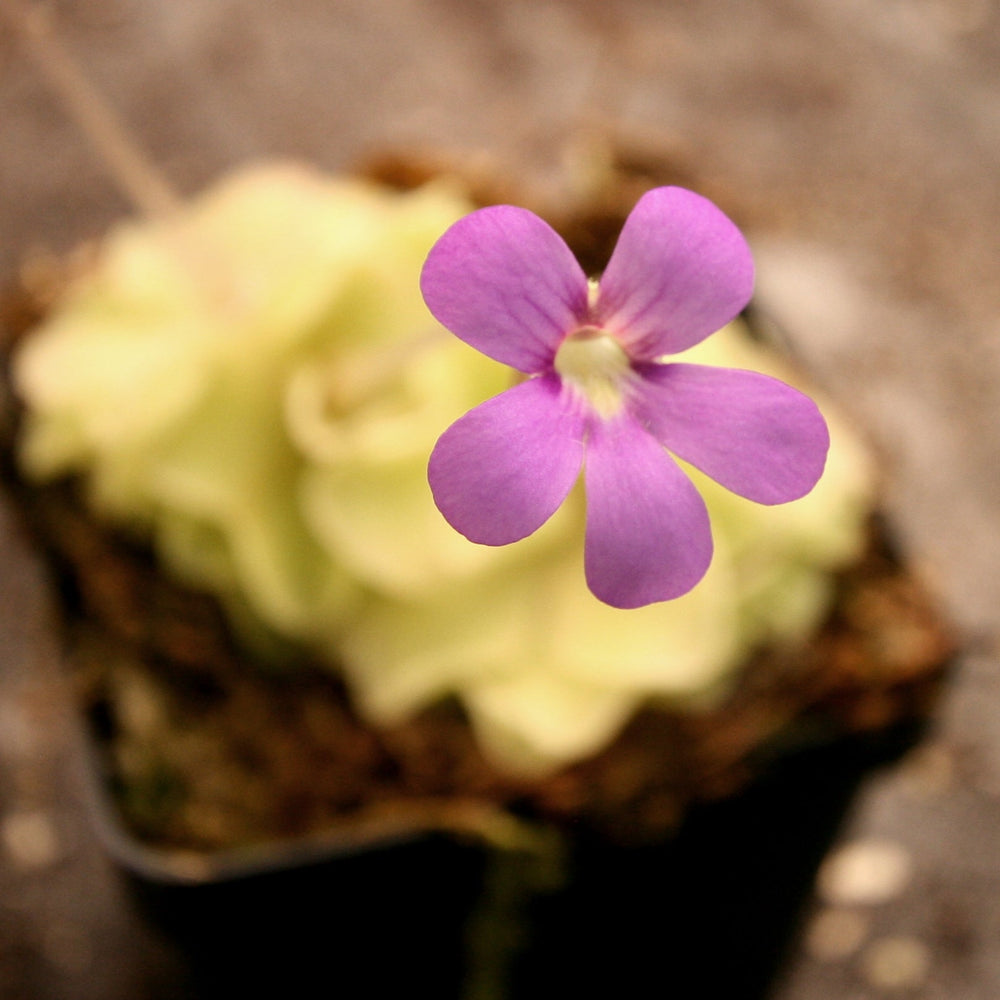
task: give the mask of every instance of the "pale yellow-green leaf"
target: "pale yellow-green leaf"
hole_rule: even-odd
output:
[[[592,753],[611,742],[636,707],[635,696],[627,691],[567,678],[554,678],[545,673],[524,672],[470,682],[464,699],[470,713],[470,719],[482,748],[500,767],[527,777],[548,773]]]

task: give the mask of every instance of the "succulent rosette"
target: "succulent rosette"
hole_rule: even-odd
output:
[[[806,635],[830,608],[830,573],[860,553],[872,481],[864,451],[826,406],[826,423],[773,356],[749,339],[736,315],[749,293],[749,255],[731,223],[691,195],[650,196],[668,222],[651,221],[645,199],[595,293],[558,237],[522,209],[481,216],[455,187],[443,182],[405,193],[287,165],[243,169],[194,199],[176,218],[118,226],[17,355],[14,375],[26,408],[21,458],[25,474],[39,481],[77,474],[97,515],[150,539],[165,571],[218,596],[249,643],[308,648],[344,675],[358,709],[376,724],[392,724],[449,695],[460,698],[486,752],[503,768],[538,774],[600,751],[638,707],[653,701],[700,705],[722,696],[754,644]],[[732,438],[718,413],[732,402],[745,417],[754,391],[770,402],[719,466],[682,441]],[[501,425],[462,416],[531,396],[535,400]],[[519,453],[529,456],[513,492],[487,473]],[[702,389],[696,375],[666,376],[663,353],[679,370],[742,370]],[[432,248],[443,234],[465,231],[470,250],[464,260]],[[581,364],[560,348],[567,339],[587,351],[609,333],[613,342]],[[716,228],[707,253],[688,211],[692,205]],[[519,245],[530,294],[504,269]],[[619,517],[631,481],[643,524]],[[490,219],[508,234],[498,242],[468,227]],[[628,611],[598,600],[584,582],[584,532],[591,587]],[[666,295],[671,302],[670,338],[658,332]],[[803,497],[779,507],[761,506],[722,487],[771,503]],[[683,256],[701,245],[700,269]],[[676,413],[663,401],[677,384]],[[452,530],[439,507],[470,536]]]

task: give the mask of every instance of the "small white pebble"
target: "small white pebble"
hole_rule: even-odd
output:
[[[902,990],[917,987],[925,981],[930,965],[930,956],[926,946],[915,938],[894,935],[874,941],[866,950],[862,958],[862,968],[866,979],[874,987],[885,990]]]
[[[61,854],[59,839],[48,815],[41,811],[22,811],[11,813],[4,817],[0,826],[0,840],[12,864],[23,869],[38,869],[53,864]]]
[[[832,854],[822,865],[818,874],[817,887],[820,897],[829,904],[843,906],[859,906],[880,904],[898,896],[909,882],[912,869],[910,855],[902,845],[887,841],[869,840],[849,844]]]
[[[855,910],[829,908],[820,911],[813,919],[806,930],[805,939],[805,948],[812,957],[822,961],[835,961],[847,958],[855,954],[861,945],[869,929],[870,921],[868,916]]]

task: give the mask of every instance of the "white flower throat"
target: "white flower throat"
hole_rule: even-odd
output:
[[[554,366],[564,383],[580,393],[597,413],[605,419],[615,416],[624,407],[626,390],[633,373],[629,357],[617,340],[597,327],[584,326],[570,334],[560,346],[555,357]]]

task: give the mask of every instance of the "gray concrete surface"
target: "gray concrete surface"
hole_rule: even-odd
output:
[[[990,1000],[1000,994],[1000,685],[996,642],[1000,600],[1000,9],[996,0],[776,0],[772,2],[616,0],[293,0],[280,4],[235,0],[61,0],[52,4],[63,39],[175,187],[191,192],[233,163],[285,154],[337,169],[381,147],[433,148],[481,160],[556,198],[566,184],[566,151],[588,135],[677,153],[741,220],[758,254],[760,299],[781,317],[808,365],[869,431],[884,458],[888,501],[906,544],[962,630],[968,649],[928,738],[899,764],[873,777],[859,793],[774,994],[775,1000],[859,1000],[893,995],[936,1000]],[[104,1000],[173,995],[171,953],[135,923],[78,808],[57,660],[39,568],[5,515],[0,532],[0,996],[44,1000]],[[7,279],[32,248],[64,251],[118,217],[127,205],[4,24],[0,31],[0,278]]]

